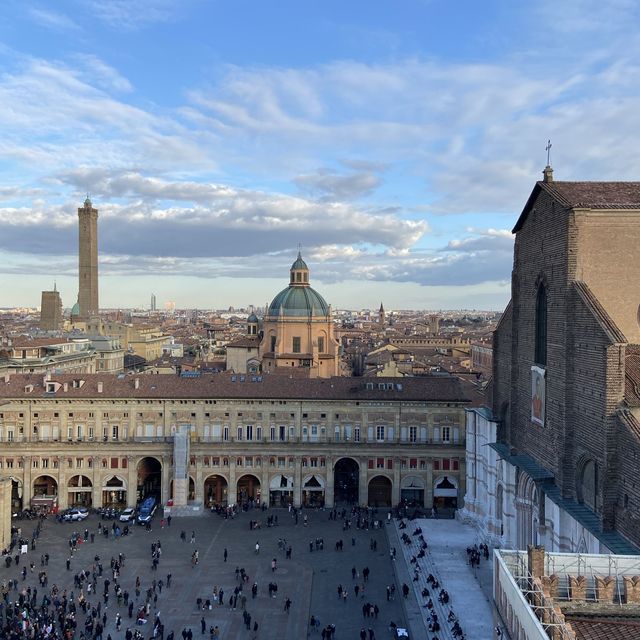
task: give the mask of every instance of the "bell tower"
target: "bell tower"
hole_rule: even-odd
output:
[[[79,293],[78,297],[79,307],[79,319],[87,320],[98,315],[99,309],[98,286],[98,247],[97,228],[98,210],[93,207],[90,199],[87,195],[83,207],[78,208],[79,228]]]

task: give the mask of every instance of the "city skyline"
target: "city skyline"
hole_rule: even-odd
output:
[[[311,268],[314,285],[334,307],[409,309],[469,308],[502,309],[508,300],[513,243],[511,231],[523,203],[547,160],[545,145],[550,137],[557,180],[637,179],[640,165],[630,131],[638,120],[636,6],[632,3],[564,2],[560,21],[554,3],[505,8],[498,2],[445,4],[414,0],[398,11],[391,5],[329,2],[316,9],[284,1],[276,6],[212,4],[194,0],[175,7],[168,2],[57,2],[55,10],[35,2],[5,2],[0,9],[0,97],[8,107],[0,116],[2,177],[0,181],[0,306],[37,306],[41,293],[55,278],[65,307],[72,307],[77,295],[77,210],[88,193],[99,212],[100,302],[104,308],[139,306],[152,291],[181,308],[220,308],[263,304],[282,286],[299,244]]]

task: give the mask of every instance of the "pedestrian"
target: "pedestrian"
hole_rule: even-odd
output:
[[[203,636],[206,632],[206,622],[204,616],[201,619],[201,633]]]
[[[227,562],[228,552],[226,546],[224,549],[223,556],[225,564]]]
[[[191,534],[190,542],[191,544],[195,543],[195,531],[192,531]]]

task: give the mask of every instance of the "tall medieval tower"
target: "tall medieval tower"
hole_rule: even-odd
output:
[[[98,315],[99,308],[98,291],[98,250],[97,227],[98,210],[92,207],[91,200],[87,197],[82,208],[78,208],[79,226],[79,319],[86,320]]]

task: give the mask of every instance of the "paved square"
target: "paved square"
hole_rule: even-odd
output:
[[[151,637],[153,617],[158,612],[165,628],[164,638],[173,630],[178,640],[184,628],[191,628],[194,638],[209,637],[208,629],[215,624],[221,629],[220,638],[253,638],[244,625],[240,598],[235,610],[229,609],[229,598],[237,584],[235,567],[243,568],[248,576],[243,591],[246,597],[246,609],[259,626],[257,636],[260,640],[320,637],[320,630],[328,624],[336,625],[335,637],[359,639],[361,628],[372,629],[375,638],[389,638],[388,626],[391,620],[402,626],[405,616],[403,605],[390,556],[385,523],[380,529],[358,530],[352,517],[352,527],[345,532],[343,520],[329,520],[329,511],[307,510],[308,526],[301,516],[297,523],[285,509],[271,509],[266,512],[248,511],[229,521],[210,513],[201,517],[173,518],[171,526],[161,529],[159,514],[154,519],[151,533],[139,526],[131,526],[132,534],[118,539],[97,534],[99,522],[110,528],[114,522],[91,515],[84,523],[61,523],[47,519],[35,550],[23,555],[19,567],[0,567],[0,580],[18,579],[18,591],[10,591],[10,601],[17,600],[23,587],[38,588],[37,605],[41,604],[43,595],[55,584],[77,600],[80,590],[74,587],[73,576],[83,570],[92,573],[95,555],[99,556],[104,568],[103,576],[97,578],[97,593],[87,596],[86,583],[84,594],[93,607],[103,602],[104,579],[111,580],[104,637],[124,638],[127,626],[140,630],[146,639]],[[129,592],[134,603],[133,619],[129,619],[127,607],[116,600],[110,562],[121,553],[125,554],[125,563],[117,582]],[[145,603],[146,592],[154,579],[166,582],[169,572],[172,576],[170,588],[157,589],[157,602],[151,599],[149,623],[135,626],[135,610]],[[67,571],[68,541],[74,530],[83,533],[85,528],[95,534],[95,541],[79,545]],[[204,610],[196,608],[197,599],[211,600],[214,586],[224,590],[224,604]],[[151,544],[159,540],[162,551],[157,571],[152,571]],[[81,637],[86,615],[78,608],[76,639]],[[363,615],[364,603],[376,605],[379,611],[377,618]],[[48,589],[39,588],[38,573],[46,569],[49,579]],[[17,521],[28,538],[36,523],[32,521]],[[277,543],[281,537],[292,550],[290,560]],[[395,585],[397,597],[387,602],[386,586]],[[277,598],[269,597],[268,582],[278,583]],[[321,622],[317,630],[310,630],[308,623],[312,614]],[[20,570],[32,562],[36,565],[23,581]],[[268,515],[278,516],[278,526],[266,528]],[[121,630],[116,632],[115,621],[116,611],[123,617]],[[249,520],[261,520],[262,528],[250,530]],[[347,599],[338,599],[338,584],[347,590]],[[139,575],[141,583],[140,597],[135,596],[135,580]],[[49,552],[49,566],[41,567],[41,555]],[[255,581],[258,585],[257,597],[252,598],[251,587]],[[290,613],[283,611],[286,598],[291,600]],[[192,555],[198,550],[198,564],[192,564]],[[336,550],[336,542],[342,540],[343,551]],[[6,606],[2,613],[2,624],[6,625]],[[368,581],[362,576],[365,567],[369,569]],[[202,617],[208,631],[201,634]],[[321,538],[324,544],[321,551],[316,544]],[[277,560],[277,570],[272,571],[273,558]],[[225,547],[229,554],[225,564],[223,554]],[[257,542],[260,546],[259,553],[254,550]],[[358,577],[351,577],[354,567]],[[192,531],[196,541],[190,542]]]

